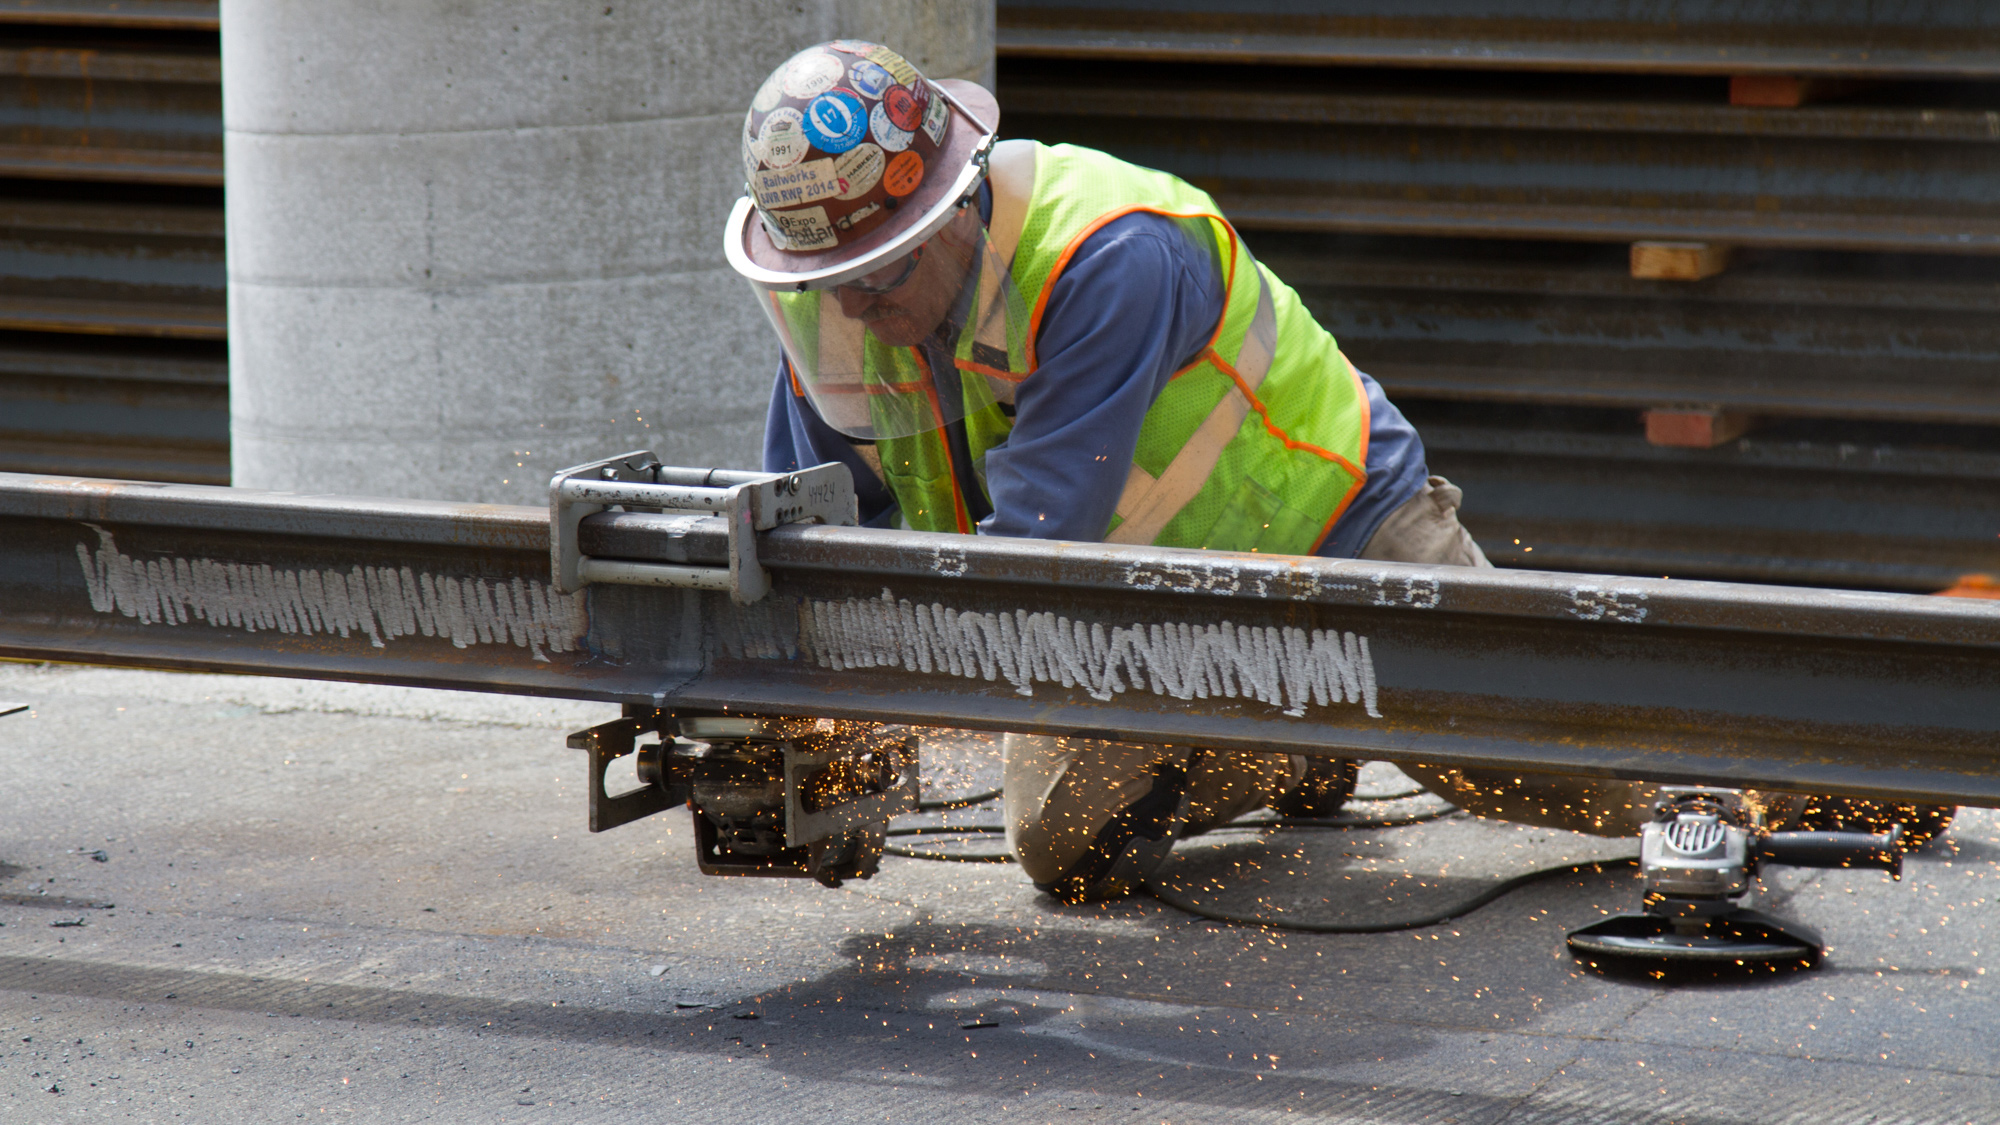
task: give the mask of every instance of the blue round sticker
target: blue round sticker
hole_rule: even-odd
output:
[[[863,59],[853,62],[849,69],[849,79],[854,89],[866,97],[879,100],[884,93],[895,81],[888,71],[874,62]]]
[[[867,112],[860,98],[846,90],[832,90],[814,99],[806,108],[804,130],[813,147],[830,154],[844,153],[862,141],[868,129]]]

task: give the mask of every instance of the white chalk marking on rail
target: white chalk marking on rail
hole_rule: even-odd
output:
[[[1360,575],[1360,581],[1330,581],[1310,572],[1263,572],[1224,562],[1138,562],[1125,565],[1122,581],[1130,588],[1142,591],[1164,591],[1232,596],[1246,592],[1261,599],[1274,596],[1274,583],[1293,600],[1308,600],[1326,593],[1359,593],[1371,596],[1372,605],[1422,609],[1437,608],[1443,601],[1440,579],[1430,575],[1391,575],[1383,570]]]
[[[1178,699],[1251,698],[1302,716],[1307,705],[1362,703],[1368,716],[1380,719],[1375,672],[1368,637],[1336,630],[1170,623],[1115,626],[1077,621],[1052,613],[963,611],[896,598],[886,587],[880,598],[801,602],[800,625],[804,647],[820,666],[836,670],[879,667],[1011,683],[1019,694],[1032,697],[1034,683],[1059,683],[1066,688],[1081,687],[1093,698],[1106,701],[1126,690],[1146,690]]]
[[[1397,605],[1421,609],[1437,608],[1441,600],[1441,584],[1435,576],[1424,575],[1391,577],[1387,572],[1377,571],[1370,575],[1374,596],[1372,604],[1379,606]],[[1391,593],[1392,584],[1401,588],[1399,593]]]
[[[214,626],[312,635],[316,633],[363,634],[379,649],[390,639],[418,634],[448,638],[455,647],[509,643],[530,649],[535,660],[547,662],[546,652],[574,651],[588,626],[581,596],[554,594],[540,581],[516,579],[505,583],[416,573],[409,567],[353,567],[345,572],[330,569],[280,570],[264,565],[173,557],[139,560],[118,551],[112,533],[86,523],[98,535],[99,549],[80,543],[77,549],[93,610],[136,618],[143,624],[181,625],[198,619]]]
[[[1135,562],[1125,565],[1124,580],[1127,586],[1140,591],[1166,590],[1176,592],[1199,592],[1227,596],[1237,594],[1242,587],[1240,566],[1226,563],[1157,563]]]
[[[931,569],[941,577],[954,578],[963,576],[969,569],[968,557],[963,547],[955,545],[939,545],[933,547]]]
[[[1626,623],[1641,623],[1649,612],[1643,604],[1647,599],[1646,591],[1639,590],[1607,590],[1593,586],[1577,586],[1568,591],[1572,605],[1567,610],[1572,616],[1589,621],[1605,620]]]

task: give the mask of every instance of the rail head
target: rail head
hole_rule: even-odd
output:
[[[1891,593],[1507,569],[1483,569],[1076,542],[958,536],[856,527],[795,524],[761,533],[759,556],[773,572],[829,572],[986,585],[1098,590],[1107,593],[1290,602],[1420,613],[1444,612],[1592,624],[1615,628],[1683,628],[1775,633],[1797,637],[2000,648],[2000,602]],[[540,553],[549,551],[549,517],[545,508],[297,493],[0,472],[0,516],[172,529],[195,536],[205,532]],[[607,512],[583,520],[584,550],[604,559],[714,566],[728,561],[728,524],[716,515]]]
[[[552,583],[547,510],[0,474],[0,656],[285,675],[931,725],[949,725],[1209,746],[2000,806],[2000,605],[1915,596],[925,534],[853,527],[785,525],[754,537],[774,580],[770,597],[742,605],[723,592],[673,585],[598,585],[566,594]],[[729,552],[729,523],[716,515],[602,512],[579,521],[578,544],[594,560],[713,569]]]
[[[1775,633],[1796,637],[2000,648],[2000,602],[1892,593],[1523,570],[1474,568],[1073,542],[959,536],[865,528],[795,525],[765,533],[760,556],[774,573],[819,571],[992,585],[1356,607],[1390,611],[1459,613],[1600,625],[1617,629],[1673,628]],[[720,558],[725,527],[716,517],[607,513],[585,521],[585,540],[595,554],[676,562]]]
[[[254,489],[0,472],[0,518],[36,518],[171,528],[194,532],[243,533],[547,552],[548,546],[547,510],[532,507],[411,499],[277,492]]]

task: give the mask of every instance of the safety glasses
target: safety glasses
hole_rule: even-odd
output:
[[[925,244],[919,244],[910,254],[899,263],[893,263],[881,270],[842,284],[838,288],[868,295],[880,295],[888,293],[907,283],[913,274],[922,256]]]

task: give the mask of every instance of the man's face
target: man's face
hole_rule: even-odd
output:
[[[881,342],[896,347],[913,347],[928,337],[947,316],[970,270],[979,224],[976,212],[968,207],[936,236],[918,248],[916,265],[910,269],[908,258],[899,260],[858,281],[871,288],[892,283],[907,270],[905,280],[884,292],[876,293],[842,286],[835,289],[843,316],[862,321]]]

